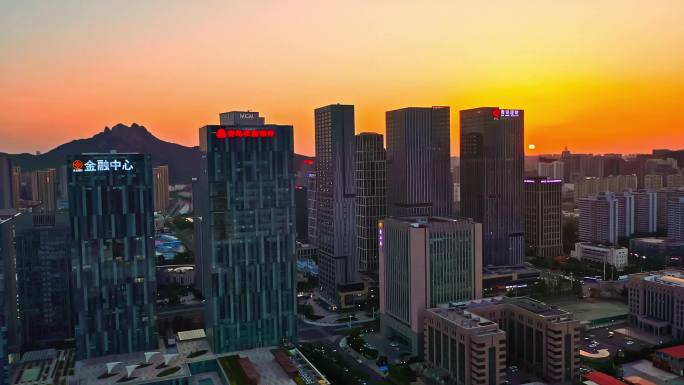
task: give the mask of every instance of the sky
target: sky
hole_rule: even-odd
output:
[[[652,148],[684,148],[684,125],[680,116],[684,102],[684,0],[467,1],[410,1],[392,0],[298,1],[162,0],[76,1],[0,0],[0,152],[43,152],[72,139],[88,137],[115,123],[141,123],[160,139],[196,146],[199,126],[218,123],[218,113],[231,110],[257,110],[271,123],[295,125],[295,152],[314,154],[313,109],[332,103],[355,104],[357,132],[385,132],[385,111],[408,106],[451,106],[452,155],[458,155],[458,110],[482,106],[525,109],[525,143],[537,146],[527,154],[558,153],[566,146],[573,152],[614,153],[650,152]]]

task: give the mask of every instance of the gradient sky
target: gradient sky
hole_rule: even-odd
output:
[[[194,146],[198,141],[197,127],[217,123],[219,111],[246,109],[260,111],[269,122],[295,125],[296,152],[313,154],[313,108],[336,102],[356,105],[356,130],[385,132],[384,111],[407,106],[449,105],[452,109],[452,154],[458,154],[458,110],[482,105],[526,109],[526,144],[534,143],[538,148],[530,154],[558,152],[566,145],[574,152],[648,152],[653,148],[684,148],[684,21],[684,0],[464,1],[401,1],[397,0],[295,1],[171,1],[66,1],[0,0],[0,152],[46,151],[64,141],[93,135],[107,125],[138,122],[162,139]]]

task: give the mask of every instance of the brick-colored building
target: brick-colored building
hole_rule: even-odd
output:
[[[498,385],[502,383],[506,365],[506,333],[500,329],[497,323],[478,316],[462,308],[434,308],[425,310],[424,320],[425,360],[433,366],[448,371],[457,384],[483,384]]]

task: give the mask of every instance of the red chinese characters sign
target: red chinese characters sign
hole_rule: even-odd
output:
[[[215,135],[217,139],[234,138],[271,138],[275,136],[275,131],[272,129],[230,129],[218,128]]]

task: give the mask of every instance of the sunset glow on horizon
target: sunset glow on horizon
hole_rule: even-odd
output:
[[[90,136],[117,123],[145,125],[156,137],[186,145],[198,145],[198,127],[218,123],[218,113],[233,110],[258,110],[268,123],[295,125],[295,152],[313,155],[313,108],[337,102],[356,105],[356,132],[385,132],[385,111],[408,106],[450,105],[452,120],[452,155],[458,155],[458,110],[482,106],[525,109],[525,144],[528,154],[559,153],[566,145],[572,152],[619,153],[649,152],[654,148],[684,149],[684,127],[679,116],[684,105],[684,1],[610,1],[596,2],[492,1],[484,3],[460,1],[408,2],[396,1],[356,1],[334,2],[306,1],[152,1],[137,2],[4,1],[0,5],[0,152],[43,152],[67,141]]]

